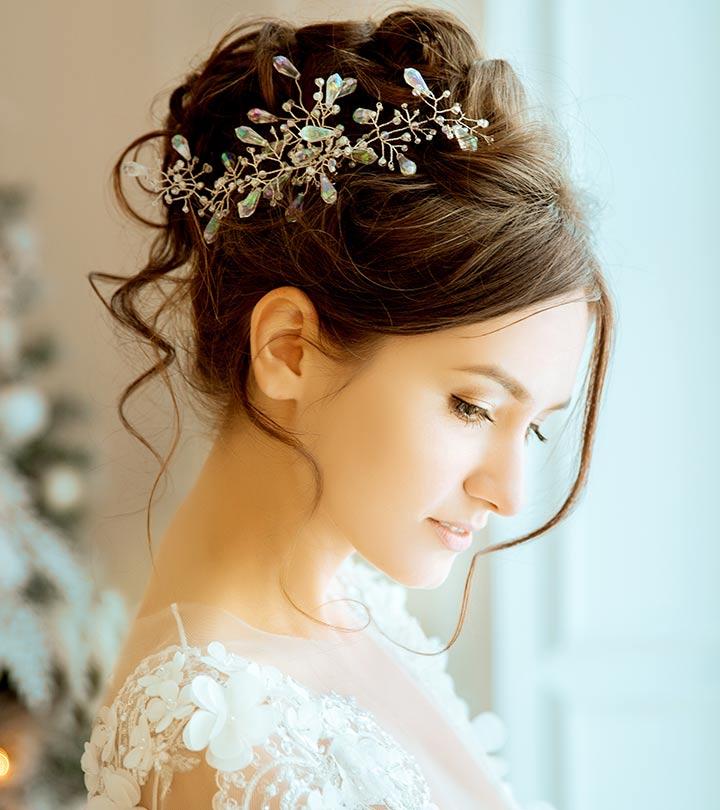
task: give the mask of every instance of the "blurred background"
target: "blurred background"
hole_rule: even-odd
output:
[[[596,241],[619,306],[618,335],[587,493],[568,522],[536,541],[479,561],[464,633],[450,651],[449,669],[473,714],[492,709],[504,720],[507,734],[496,742],[519,800],[543,796],[560,810],[669,810],[720,807],[720,533],[715,509],[718,487],[719,319],[718,160],[720,4],[707,0],[678,4],[609,0],[603,4],[565,0],[467,0],[425,4],[450,9],[474,29],[487,57],[509,59],[534,96],[568,131],[574,176],[601,203],[595,216]],[[0,638],[0,809],[82,807],[83,786],[78,762],[99,692],[150,574],[144,514],[157,463],[122,427],[115,412],[119,393],[147,362],[131,342],[118,339],[86,279],[91,270],[131,275],[140,264],[147,240],[115,209],[108,180],[112,164],[127,142],[158,123],[167,94],[233,23],[253,14],[282,16],[293,22],[381,15],[400,6],[390,3],[193,0],[84,0],[22,3],[0,2]],[[556,445],[532,461],[526,512],[515,518],[489,523],[480,540],[487,545],[527,533],[555,511],[571,480],[560,415],[547,422]],[[187,410],[181,444],[153,506],[152,537],[159,538],[209,449]],[[442,589],[410,592],[407,600],[428,633],[447,639],[455,625],[467,566],[459,563]],[[134,425],[165,453],[172,434],[171,405],[159,387],[129,405]]]

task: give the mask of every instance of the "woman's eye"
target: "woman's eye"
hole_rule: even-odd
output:
[[[467,402],[459,397],[452,395],[452,412],[465,423],[476,425],[486,421],[492,423],[495,421],[490,415],[487,409]],[[545,442],[549,439],[541,433],[538,425],[534,424],[530,426],[526,435],[526,442],[529,437],[530,431],[534,432],[540,441]]]

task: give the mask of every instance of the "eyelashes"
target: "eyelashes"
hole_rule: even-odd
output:
[[[467,402],[461,398],[454,395],[451,398],[452,403],[451,410],[460,420],[467,424],[477,425],[483,422],[487,422],[494,423],[495,420],[491,417],[487,409]],[[548,438],[542,434],[538,425],[532,424],[529,428],[526,437],[526,441],[529,437],[530,431],[534,432],[538,439],[542,442],[548,441]]]

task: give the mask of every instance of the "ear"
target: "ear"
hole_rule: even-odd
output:
[[[266,396],[276,400],[296,400],[301,398],[303,386],[307,385],[311,355],[314,350],[307,340],[317,340],[317,313],[307,294],[295,287],[283,286],[266,293],[256,304],[251,315],[250,332],[251,366],[257,386]]]

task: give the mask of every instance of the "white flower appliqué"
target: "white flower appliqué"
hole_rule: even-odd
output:
[[[152,765],[153,748],[150,730],[147,719],[145,715],[141,715],[137,724],[131,730],[129,739],[130,749],[123,759],[123,765],[129,769],[139,769],[143,771],[148,771]]]
[[[242,769],[252,761],[254,745],[264,743],[280,722],[279,712],[273,706],[261,703],[267,697],[265,685],[259,678],[246,671],[231,673],[224,685],[208,675],[197,675],[191,682],[192,698],[197,707],[183,729],[183,741],[189,750],[198,751],[206,748],[206,759],[209,765],[221,771],[230,771]]]
[[[307,805],[308,810],[354,810],[355,804],[351,801],[346,801],[341,791],[329,782],[324,785],[322,789],[314,789],[308,794],[307,801]]]
[[[87,810],[146,810],[138,805],[141,794],[140,787],[132,775],[126,770],[118,770],[108,767],[102,769],[101,776],[104,786],[104,794],[92,797],[87,804]]]
[[[161,665],[150,675],[142,677],[138,680],[139,685],[144,687],[146,695],[152,697],[147,706],[147,719],[155,725],[155,732],[160,733],[170,726],[175,719],[183,719],[191,714],[194,709],[189,685],[181,689],[179,685],[182,679],[185,656],[182,652],[177,651],[171,662]]]
[[[99,710],[97,720],[92,732],[90,740],[84,743],[84,751],[81,757],[80,764],[84,774],[84,779],[86,787],[90,793],[96,792],[99,784],[100,771],[103,763],[109,762],[113,754],[117,727],[117,718],[115,706],[110,707],[104,706]]]

